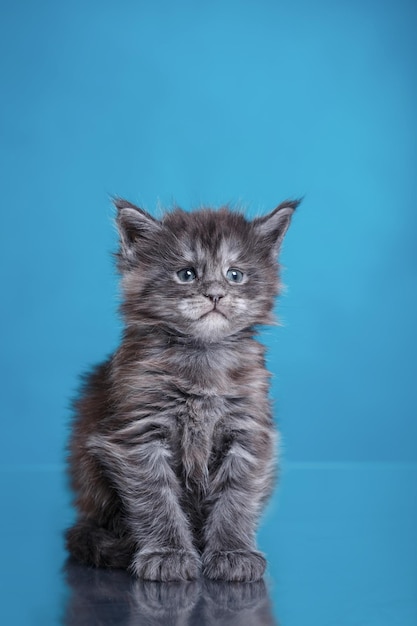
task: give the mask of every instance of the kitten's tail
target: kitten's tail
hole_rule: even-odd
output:
[[[105,528],[101,527],[91,520],[85,519],[77,521],[75,525],[67,530],[65,534],[66,542],[66,546],[71,555],[78,561],[84,564],[98,567],[128,569],[131,563],[134,552],[134,545],[130,538],[123,536],[119,536]]]

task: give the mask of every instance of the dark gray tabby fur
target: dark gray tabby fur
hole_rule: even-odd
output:
[[[264,347],[254,339],[256,325],[271,323],[274,300],[279,291],[277,253],[298,201],[285,201],[267,216],[250,221],[226,208],[215,210],[205,209],[189,213],[176,209],[158,220],[126,201],[116,200],[117,221],[120,237],[118,265],[122,278],[124,332],[120,348],[84,378],[84,387],[76,403],[70,447],[70,471],[79,518],[66,535],[68,550],[81,562],[102,567],[128,568],[138,578],[167,581],[195,579],[201,572],[211,580],[252,581],[262,578],[266,559],[256,550],[255,533],[260,513],[274,486],[276,436],[268,396],[269,376],[264,363]]]

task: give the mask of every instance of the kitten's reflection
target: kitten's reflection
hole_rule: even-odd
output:
[[[269,598],[264,581],[253,583],[219,583],[205,580],[179,583],[164,583],[135,580],[122,570],[105,570],[88,568],[69,560],[65,567],[66,578],[70,589],[70,594],[65,613],[64,626],[166,626],[277,626],[272,614]]]

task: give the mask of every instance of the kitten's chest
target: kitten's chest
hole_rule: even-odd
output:
[[[243,344],[230,346],[228,350],[213,347],[181,351],[174,349],[165,354],[165,359],[160,369],[164,373],[160,383],[167,383],[167,394],[173,401],[175,415],[173,441],[174,454],[179,462],[186,485],[198,486],[198,491],[205,491],[209,478],[211,459],[220,459],[228,431],[235,429],[242,419],[248,419],[255,406],[261,410],[266,401],[267,379],[262,360],[262,348],[253,341]]]
[[[178,414],[178,427],[180,455],[184,478],[187,486],[198,485],[200,490],[205,491],[209,475],[209,465],[211,456],[221,444],[221,435],[227,409],[225,400],[218,396],[196,396],[190,395],[183,404]]]

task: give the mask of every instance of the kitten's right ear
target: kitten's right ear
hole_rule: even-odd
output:
[[[122,256],[130,260],[135,256],[135,244],[141,239],[148,239],[161,228],[161,223],[144,210],[121,198],[117,198],[113,201],[117,211],[117,215],[116,222],[120,238]]]

